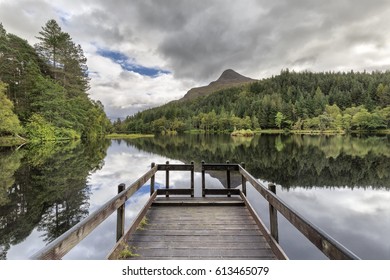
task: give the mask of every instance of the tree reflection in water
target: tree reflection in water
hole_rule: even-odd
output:
[[[59,236],[88,215],[88,202],[90,191],[87,185],[88,175],[93,171],[101,168],[110,142],[98,143],[82,143],[78,142],[62,143],[48,142],[43,145],[28,145],[25,149],[17,150],[1,150],[0,164],[0,259],[5,259],[10,246],[17,244],[27,238],[36,226],[43,235],[43,239],[47,244]]]
[[[193,160],[198,163],[202,161],[211,162],[245,162],[248,170],[257,178],[279,184],[284,188],[298,187],[363,187],[386,188],[390,187],[390,137],[386,136],[337,136],[281,135],[264,135],[251,138],[237,139],[229,136],[191,135],[163,137],[136,139],[127,142],[140,149],[157,154],[187,162]]]

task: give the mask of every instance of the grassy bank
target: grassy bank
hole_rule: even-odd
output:
[[[148,137],[154,137],[154,134],[121,134],[115,133],[113,134],[109,134],[104,137],[107,139],[132,139]]]

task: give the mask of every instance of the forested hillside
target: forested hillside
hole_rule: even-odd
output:
[[[118,120],[113,125],[118,132],[146,132],[163,133],[179,132],[196,129],[211,133],[220,132],[230,132],[236,129],[265,129],[274,128],[300,130],[335,130],[339,131],[362,130],[374,130],[390,128],[390,72],[356,73],[352,71],[347,73],[335,73],[331,72],[319,73],[305,72],[299,73],[287,70],[282,70],[280,75],[255,82],[249,85],[221,90],[211,95],[193,100],[172,102],[160,107],[147,110],[128,117],[124,121]]]
[[[104,112],[102,103],[91,100],[88,96],[89,85],[88,70],[82,48],[74,43],[68,33],[63,32],[55,20],[49,20],[36,37],[40,41],[33,47],[25,40],[7,32],[0,23],[0,136],[9,135],[21,135],[33,140],[45,140],[79,138],[95,138],[104,133],[111,125]]]

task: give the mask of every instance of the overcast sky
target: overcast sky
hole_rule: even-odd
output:
[[[238,1],[218,0],[209,1],[169,0],[29,0],[0,0],[0,20],[7,31],[26,39],[33,45],[36,41],[35,37],[49,19],[55,19],[65,32],[69,33],[75,43],[81,44],[87,58],[91,79],[90,98],[101,100],[110,118],[123,117],[143,109],[156,106],[181,97],[192,87],[204,85],[218,78],[224,69],[231,68],[244,75],[254,78],[263,78],[280,73],[281,69],[321,71],[344,71],[383,70],[390,69],[390,0],[242,0]]]

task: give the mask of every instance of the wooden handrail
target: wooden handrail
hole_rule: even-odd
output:
[[[157,172],[157,165],[148,171],[140,178],[123,191],[110,200],[96,211],[67,231],[59,237],[36,253],[30,259],[60,259],[82,240],[89,234],[100,224],[122,205],[139,189]]]
[[[329,258],[339,260],[344,259],[355,260],[360,258],[338,242],[318,227],[308,221],[297,212],[290,207],[272,192],[270,191],[239,164],[239,171],[252,185],[274,208],[278,211],[296,228],[310,241]]]

